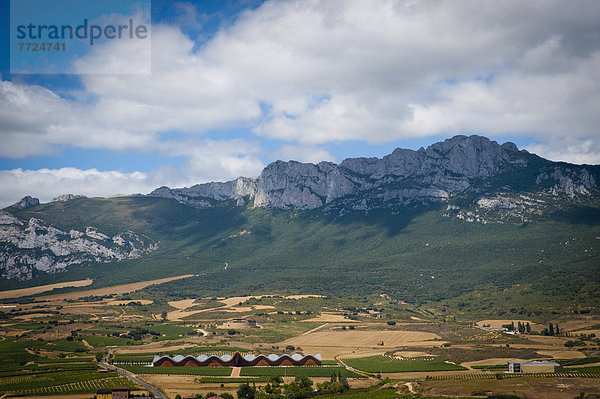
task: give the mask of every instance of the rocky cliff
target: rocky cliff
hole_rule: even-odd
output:
[[[91,262],[101,263],[136,258],[157,248],[157,244],[147,237],[139,235],[131,231],[124,232],[111,237],[100,232],[92,226],[87,227],[85,232],[76,230],[62,231],[38,219],[21,220],[10,213],[5,211],[0,211],[0,278],[24,280],[30,279],[41,272],[46,273],[52,273],[64,270],[67,266]]]
[[[155,190],[148,195],[174,199],[195,207],[209,207],[234,201],[237,206],[246,205],[247,201],[252,201],[254,207],[303,210],[321,208],[326,211],[344,212],[380,208],[394,209],[413,204],[440,201],[449,201],[464,192],[476,192],[482,197],[511,189],[518,182],[510,180],[512,175],[520,176],[518,191],[526,185],[528,191],[568,196],[585,195],[598,186],[593,171],[581,166],[551,162],[519,149],[512,143],[499,144],[481,136],[457,136],[418,150],[397,149],[383,158],[349,158],[340,163],[322,162],[317,164],[279,161],[269,164],[256,180],[242,177],[230,182],[201,184],[186,188],[171,189],[165,186]]]

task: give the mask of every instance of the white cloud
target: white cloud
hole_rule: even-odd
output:
[[[484,7],[473,1],[317,0],[272,1],[242,14],[200,47],[177,27],[154,24],[152,31],[152,76],[82,75],[84,101],[63,99],[46,88],[3,81],[0,87],[0,156],[13,157],[50,153],[64,146],[152,151],[163,149],[189,157],[188,167],[208,176],[248,175],[259,166],[258,156],[229,154],[212,161],[214,154],[189,150],[188,141],[211,130],[240,126],[251,129],[256,135],[290,142],[281,155],[294,154],[286,148],[315,147],[322,143],[361,140],[377,143],[414,137],[473,132],[494,137],[525,136],[543,143],[559,142],[567,137],[589,143],[592,152],[600,141],[600,28],[600,2],[582,1],[575,7],[565,7],[562,1],[526,2],[511,0]],[[119,52],[135,51],[121,43],[100,44],[95,53],[80,61],[81,65],[97,62],[109,45]],[[201,23],[204,17],[185,3],[177,5],[189,24]],[[165,143],[157,140],[161,133],[175,131],[188,137]],[[575,153],[563,153],[571,160],[578,159]]]
[[[579,164],[600,164],[600,142],[590,139],[579,139],[567,137],[563,139],[553,140],[547,143],[528,144],[525,149],[542,157],[549,159]]]
[[[0,187],[10,187],[11,191],[0,190],[0,207],[4,207],[16,202],[25,195],[31,195],[35,197],[39,197],[42,202],[47,202],[61,194],[68,193],[80,194],[88,196],[105,196],[120,193],[129,194],[139,192],[147,192],[157,185],[151,175],[139,172],[125,173],[114,171],[99,171],[95,169],[83,170],[72,168],[55,169],[23,170],[22,169],[4,170],[0,171]]]
[[[283,145],[273,154],[275,158],[283,160],[294,160],[302,162],[318,163],[322,161],[328,161],[335,162],[336,160],[334,156],[326,150],[322,148],[314,146]]]
[[[201,141],[189,141],[182,145],[174,143],[166,143],[162,148],[161,155],[183,156],[188,159],[178,168],[163,165],[149,172],[135,172],[127,173],[111,170],[102,172],[95,169],[84,170],[73,168],[26,170],[20,169],[0,170],[0,208],[13,204],[26,195],[37,197],[44,203],[62,194],[68,193],[102,197],[117,194],[147,193],[160,186],[181,187],[205,182],[230,180],[242,176],[258,176],[264,165],[259,158],[261,148],[254,143],[241,140],[203,140]]]

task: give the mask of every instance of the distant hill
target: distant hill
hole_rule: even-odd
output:
[[[43,205],[30,198],[4,210],[0,217],[0,289],[92,277],[95,287],[196,272],[196,277],[152,288],[170,296],[211,295],[216,293],[293,292],[356,296],[382,294],[413,303],[431,302],[467,311],[526,312],[573,311],[580,308],[595,309],[600,288],[600,224],[599,167],[552,162],[516,148],[513,144],[499,144],[479,136],[459,136],[417,151],[398,149],[382,159],[370,158],[347,159],[338,165],[330,163],[308,164],[278,161],[266,167],[257,179],[240,178],[232,182],[204,184],[182,189],[159,188],[148,196],[124,197],[106,199],[70,197]],[[94,259],[93,250],[106,254]]]

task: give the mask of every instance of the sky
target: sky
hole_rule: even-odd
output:
[[[11,204],[28,194],[46,202],[63,193],[102,196],[148,192],[160,186],[181,187],[209,181],[224,181],[240,176],[257,177],[265,165],[278,159],[308,162],[339,161],[352,156],[384,156],[398,147],[417,149],[458,134],[481,134],[501,143],[508,141],[548,159],[577,163],[600,164],[600,1],[544,1],[294,0],[151,1],[151,72],[142,74],[101,74],[77,73],[93,65],[125,66],[106,54],[133,54],[138,50],[118,41],[106,41],[78,60],[71,75],[10,74],[10,0],[0,0],[0,208]]]

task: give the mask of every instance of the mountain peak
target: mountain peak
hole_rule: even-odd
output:
[[[19,201],[13,205],[15,207],[19,209],[24,209],[32,207],[39,205],[40,202],[38,198],[36,198],[29,196],[25,196]]]
[[[520,182],[533,190],[552,189],[557,193],[584,193],[595,185],[595,179],[585,170],[575,165],[559,166],[566,171],[558,173],[553,168],[558,165],[550,161],[539,162],[536,156],[535,166],[529,167],[532,156],[527,151],[521,150],[513,143],[500,144],[486,137],[458,135],[416,151],[399,148],[382,158],[347,158],[339,164],[324,161],[317,164],[278,160],[266,166],[257,179],[239,178],[231,182],[198,184],[190,188],[172,189],[161,187],[148,195],[169,198],[197,207],[210,207],[234,199],[237,205],[246,205],[246,198],[254,200],[254,207],[282,209],[334,209],[366,210],[376,208],[389,208],[394,209],[412,204],[447,200],[472,188],[483,180],[516,173],[525,176]]]

